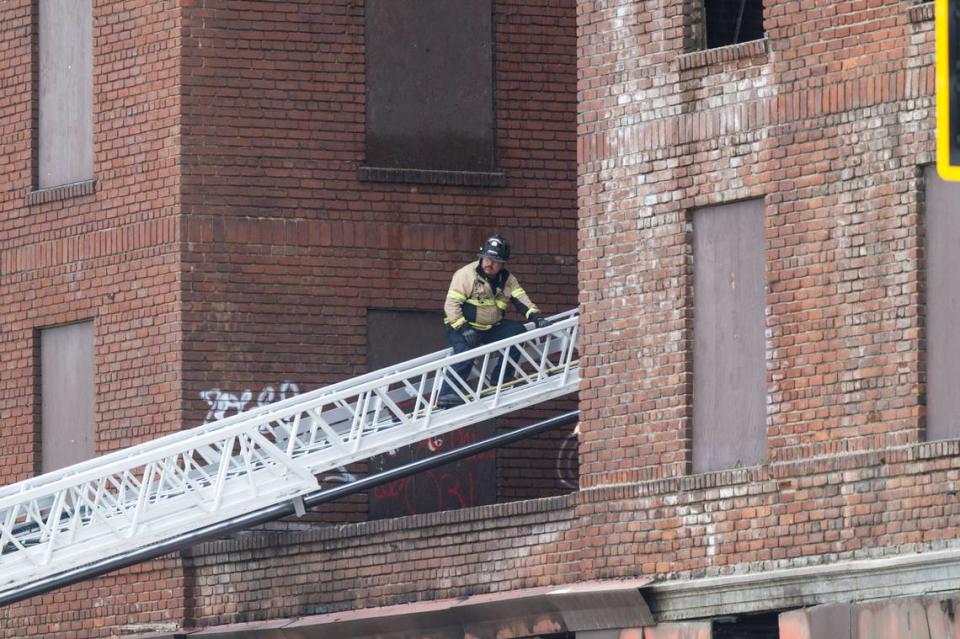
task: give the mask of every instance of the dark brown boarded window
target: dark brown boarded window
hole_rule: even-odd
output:
[[[494,167],[493,44],[492,6],[490,0],[366,0],[366,164],[370,167],[455,171],[491,171]]]
[[[416,474],[372,489],[369,494],[369,519],[377,519],[463,508],[493,503],[497,500],[496,453],[491,451]],[[368,370],[375,370],[446,348],[447,344],[441,312],[369,309],[368,314]],[[370,459],[370,473],[377,473],[491,437],[494,433],[496,421],[489,420]]]
[[[41,442],[41,472],[49,472],[91,458],[95,455],[94,402],[95,395],[94,378],[94,325],[91,321],[40,330]]]
[[[763,19],[763,0],[703,0],[704,8],[705,48],[714,48],[764,38]]]
[[[37,131],[36,186],[41,189],[93,179],[94,158],[93,147],[92,4],[90,0],[39,0],[38,25],[38,97],[37,106],[38,120]]]
[[[935,167],[925,169],[926,197],[925,215],[926,299],[926,432],[928,441],[960,437],[960,394],[957,390],[957,381],[960,377],[960,332],[956,329],[960,314],[960,278],[956,277],[960,269],[960,219],[956,204],[960,199],[960,184],[944,182],[937,174]]]
[[[698,472],[755,464],[765,459],[767,447],[766,422],[765,308],[764,261],[764,210],[762,201],[756,200],[695,210],[693,216],[694,306],[693,352],[693,468]]]

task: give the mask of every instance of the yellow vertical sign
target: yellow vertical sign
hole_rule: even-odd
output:
[[[936,136],[938,173],[942,179],[950,181],[960,181],[960,95],[958,86],[960,54],[960,21],[958,21],[958,6],[960,0],[935,0],[936,56],[936,92],[937,132]]]

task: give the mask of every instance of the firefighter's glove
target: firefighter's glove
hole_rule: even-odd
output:
[[[476,330],[467,325],[459,331],[464,340],[470,348],[474,348],[479,345],[479,335]]]
[[[538,314],[532,318],[536,328],[542,328],[552,326],[552,322],[548,320],[541,315]]]

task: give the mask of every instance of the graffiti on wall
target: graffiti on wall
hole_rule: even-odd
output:
[[[248,410],[264,406],[299,394],[299,387],[295,382],[284,381],[279,384],[279,391],[269,385],[263,388],[257,395],[256,403],[253,405],[253,392],[249,389],[244,390],[237,393],[216,388],[201,391],[200,396],[209,407],[203,423],[209,423]]]
[[[370,495],[370,518],[375,519],[471,507],[495,502],[496,496],[496,451],[486,451],[462,460],[414,474],[374,488]],[[486,423],[450,432],[371,459],[371,472],[380,472],[485,439],[493,434],[493,423]]]

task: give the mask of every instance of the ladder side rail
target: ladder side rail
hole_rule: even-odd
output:
[[[0,499],[12,494],[24,492],[41,485],[58,481],[64,477],[82,473],[91,468],[95,468],[134,456],[157,447],[163,447],[175,442],[187,440],[198,435],[216,431],[253,418],[264,417],[278,410],[282,411],[307,401],[327,395],[354,384],[382,377],[386,374],[400,372],[405,368],[443,359],[449,354],[450,348],[438,351],[395,365],[345,380],[263,406],[189,429],[176,431],[125,449],[118,450],[53,471],[4,486],[0,486]]]
[[[509,349],[509,347],[528,342],[534,342],[539,338],[555,333],[567,333],[576,326],[575,318],[567,318],[548,327],[533,329],[519,335],[456,354],[449,355],[439,360],[387,375],[380,378],[354,384],[350,387],[331,394],[325,398],[328,403],[359,395],[385,385],[401,383],[424,373],[429,373],[450,367],[456,364],[477,359],[487,354]],[[534,360],[527,358],[530,363],[535,364]]]
[[[134,456],[158,447],[163,447],[178,441],[184,441],[198,435],[228,427],[236,423],[258,418],[293,408],[303,403],[318,399],[365,382],[404,374],[412,369],[419,370],[426,364],[439,362],[450,356],[451,349],[448,348],[365,374],[301,394],[190,429],[176,431],[126,449],[115,451],[48,473],[0,487],[0,499],[12,494],[24,492],[39,486],[58,481],[65,477],[82,473],[91,468],[95,468]],[[550,317],[558,322],[578,315],[578,309],[572,309]]]
[[[460,378],[451,368],[456,364],[477,359],[483,357],[488,359],[491,354],[498,353],[505,362],[508,358],[508,354],[511,348],[526,343],[534,343],[548,335],[559,333],[565,334],[576,325],[576,321],[565,321],[565,323],[533,330],[514,337],[450,356],[436,363],[419,367],[405,373],[394,374],[377,381],[371,381],[337,393],[325,398],[325,403],[338,402],[362,401],[379,388],[389,387],[395,383],[408,381],[410,377],[417,377],[422,374],[439,373],[452,380],[451,386],[465,401],[469,386],[468,382]],[[348,440],[355,443],[360,421],[359,414],[351,410],[349,416]],[[522,359],[537,367],[537,361],[526,354]],[[523,372],[524,381],[528,384],[536,382]],[[342,447],[342,443],[338,440],[335,447]],[[315,449],[323,445],[309,446]],[[501,374],[505,368],[501,366]],[[520,350],[525,353],[521,345]]]
[[[387,452],[402,446],[412,444],[427,438],[441,435],[477,422],[476,411],[464,409],[474,408],[474,404],[467,404],[435,413],[429,429],[423,430],[408,429],[404,431],[382,431],[368,438],[362,451],[345,455],[332,455],[329,450],[306,456],[303,460],[316,474]],[[577,390],[579,379],[572,375],[567,384],[562,385],[557,382],[546,382],[541,386],[523,389],[506,399],[492,395],[480,401],[484,420],[496,417],[530,405],[532,396],[538,402],[546,401],[567,395]],[[542,388],[550,383],[550,388]]]
[[[74,474],[47,485],[22,492],[0,499],[0,509],[25,501],[35,502],[44,497],[54,497],[59,491],[69,487],[81,485],[105,476],[112,476],[124,470],[143,467],[175,454],[192,455],[196,449],[212,443],[232,439],[253,429],[258,431],[263,425],[295,418],[310,409],[309,404],[320,403],[327,405],[355,397],[369,398],[369,393],[382,387],[405,381],[409,378],[451,367],[459,362],[470,361],[482,356],[488,358],[491,353],[502,351],[506,358],[511,347],[577,325],[568,318],[566,326],[560,324],[531,331],[506,340],[444,358],[438,362],[423,364],[409,371],[394,373],[378,380],[371,380],[359,386],[329,394],[309,402],[297,404],[284,410],[258,411],[225,427],[198,432],[186,431],[191,435],[183,440],[165,441],[163,446],[135,455],[128,455],[111,463]]]
[[[0,510],[13,504],[40,499],[45,496],[52,496],[61,490],[75,486],[83,485],[101,478],[117,475],[126,470],[136,469],[177,454],[191,454],[203,447],[224,442],[228,440],[248,433],[259,425],[260,419],[234,424],[220,430],[197,433],[184,441],[168,441],[162,446],[117,460],[64,477],[56,481],[0,498]]]
[[[439,351],[405,362],[404,366],[394,365],[309,392],[301,394],[190,429],[177,431],[131,447],[106,454],[6,486],[0,487],[0,499],[13,494],[20,494],[38,486],[57,481],[65,477],[80,474],[92,468],[99,468],[104,465],[126,460],[155,448],[168,446],[177,442],[186,442],[197,436],[218,431],[248,420],[264,418],[288,408],[293,408],[306,401],[322,398],[359,382],[382,377],[385,371],[396,372],[407,366],[421,365],[426,362],[441,360],[448,355],[450,349]]]
[[[564,365],[563,382],[566,382],[571,367],[574,360],[574,356],[576,351],[577,339],[579,335],[579,321],[573,328],[570,335],[565,338],[567,340],[563,347],[563,360]],[[577,377],[579,381],[579,373]]]
[[[468,382],[462,379],[451,369],[457,363],[476,360],[480,358],[489,359],[491,354],[499,354],[502,362],[506,360],[510,349],[519,345],[519,349],[524,353],[520,363],[527,362],[537,369],[536,377],[541,377],[546,371],[537,359],[532,358],[523,347],[523,343],[539,345],[540,340],[549,335],[559,334],[563,339],[549,340],[545,347],[563,357],[563,347],[569,340],[567,333],[576,323],[569,323],[565,325],[556,325],[533,330],[518,336],[447,357],[435,366],[408,371],[409,376],[418,377],[422,374],[439,373],[446,376],[451,382],[451,386],[465,401],[470,388]],[[355,398],[359,400],[367,397],[369,392],[377,392],[379,386],[381,391],[398,382],[406,383],[410,381],[397,374],[383,379],[378,382],[371,382],[337,394],[329,398],[330,401],[347,402]],[[358,414],[348,415],[351,435],[347,438],[354,442],[358,426],[360,421]],[[536,379],[523,372],[523,381],[527,384],[536,383]],[[399,415],[395,415],[397,423],[394,427],[402,425],[405,420]],[[500,365],[501,378],[504,370]],[[423,403],[418,397],[417,404]],[[500,379],[497,384],[503,384]],[[481,381],[486,381],[484,376]],[[309,448],[319,447],[315,445]]]
[[[119,552],[76,568],[62,569],[48,576],[36,577],[23,585],[0,591],[0,607],[111,571],[174,552],[195,544],[239,530],[294,514],[295,505],[286,499],[269,507],[205,527],[199,527],[183,535],[168,537],[155,543],[145,545],[132,552]],[[577,414],[573,411],[569,413],[489,439],[392,470],[365,478],[340,487],[317,492],[303,497],[310,508],[414,473],[431,468],[515,441],[521,440],[559,424],[567,422]]]
[[[564,320],[552,326],[534,330],[518,336],[457,355],[443,357],[438,361],[424,363],[411,369],[405,366],[393,368],[395,372],[384,377],[377,372],[348,381],[352,384],[349,389],[332,392],[330,387],[319,390],[327,392],[306,395],[322,395],[311,403],[317,404],[316,409],[331,405],[345,406],[350,398],[369,400],[371,393],[376,392],[378,396],[397,382],[410,388],[409,378],[418,378],[420,389],[424,388],[426,377],[431,373],[446,372],[447,368],[462,361],[473,360],[483,354],[485,361],[482,370],[486,368],[486,361],[492,353],[501,353],[501,379],[497,385],[497,393],[494,399],[494,404],[499,396],[499,386],[502,381],[502,373],[505,369],[504,363],[509,359],[508,354],[512,346],[534,342],[542,337],[549,343],[554,341],[548,336],[554,334],[565,339],[558,340],[573,346],[572,336],[566,334],[566,328],[572,328],[576,332],[576,323]],[[184,450],[179,446],[180,442],[169,441],[171,438],[163,438],[165,445],[158,450],[153,450],[147,455],[122,455],[123,459],[110,464],[106,468],[102,465],[103,459],[98,460],[102,463],[92,479],[102,479],[105,475],[111,479],[120,476],[121,472],[125,476],[130,475],[130,470],[138,468],[144,469],[146,484],[150,486],[152,473],[156,471],[158,458],[171,455],[184,455],[184,459],[191,458],[198,450],[215,442],[230,442],[237,441],[237,437],[259,435],[262,428],[272,423],[284,425],[290,420],[296,421],[297,416],[302,415],[311,409],[304,407],[303,396],[282,401],[282,404],[293,404],[288,410],[276,410],[276,403],[267,407],[273,410],[252,411],[222,421],[229,423],[225,429],[222,425],[216,431],[196,428],[193,432],[187,431],[189,446]],[[16,503],[22,504],[24,497],[35,497],[56,498],[51,489],[55,486],[62,488],[79,485],[78,492],[86,481],[76,481],[90,473],[76,473],[67,480],[63,479],[50,485],[44,486],[45,490],[34,489],[18,493]],[[142,491],[134,502],[138,505],[134,508],[134,529],[139,518],[141,506],[147,498]],[[288,470],[292,468],[281,462],[285,452],[273,446],[272,455],[278,458],[273,463]],[[354,416],[361,415],[359,425],[353,424],[358,436],[364,431],[363,425],[367,411],[361,408]],[[353,452],[361,457],[368,457],[372,452],[365,449],[361,451],[358,441]],[[478,380],[477,395],[473,400],[478,402],[485,380],[485,375]],[[497,413],[513,409],[518,402],[515,400],[504,404]],[[35,501],[30,498],[32,509],[38,512],[43,508],[39,499]],[[523,395],[536,395],[537,389],[523,388]],[[0,500],[0,507],[15,504],[8,498]],[[520,349],[530,363],[536,366],[536,362],[529,357],[521,345]],[[248,464],[247,472],[238,472],[241,476],[255,470],[253,465]],[[380,439],[393,440],[397,439],[394,433],[388,432],[388,436]],[[387,413],[397,417],[401,415],[392,407]],[[358,388],[355,383],[360,379],[370,379]],[[40,516],[33,520],[42,526],[44,522]],[[416,406],[422,405],[422,397],[417,396]],[[422,361],[432,359],[430,355],[413,361]],[[375,434],[381,430],[379,425],[373,424]],[[382,409],[382,403],[377,400],[377,413]],[[426,417],[430,416],[429,404],[423,404],[427,406]],[[342,457],[336,465],[341,465],[350,461],[343,461]],[[215,493],[220,493],[222,485],[215,488]],[[563,393],[569,392],[576,387],[572,384],[571,389],[563,390]],[[221,458],[220,463],[230,464],[227,460]],[[530,386],[530,378],[524,374],[525,379]],[[249,450],[243,449],[240,454],[248,454]],[[465,415],[466,419],[476,419],[471,415]],[[573,319],[574,312],[570,312],[568,319]],[[409,439],[405,432],[399,437]],[[419,437],[418,432],[413,432],[413,438]],[[436,377],[432,388],[437,389]],[[257,463],[267,464],[266,459]],[[572,354],[572,348],[568,348],[567,352]],[[416,429],[422,434],[425,429]],[[293,473],[301,476],[302,482],[303,473]],[[445,420],[439,420],[442,427]],[[568,357],[568,365],[569,369],[570,358]],[[401,426],[405,422],[401,419]],[[391,432],[397,428],[390,428]],[[244,432],[246,428],[250,432]]]
[[[52,496],[65,487],[80,485],[99,477],[112,476],[122,470],[138,468],[149,462],[165,458],[177,452],[188,454],[197,453],[215,464],[220,456],[212,457],[206,447],[276,420],[293,419],[307,412],[309,408],[299,408],[296,412],[284,411],[277,415],[277,411],[257,410],[253,415],[246,413],[230,418],[231,424],[222,425],[216,429],[200,428],[179,433],[177,437],[166,436],[156,441],[154,447],[135,447],[136,451],[126,450],[124,454],[104,456],[70,467],[71,473],[60,473],[60,479],[35,487],[20,485],[21,490],[0,497],[0,509],[14,502],[33,500],[44,494]],[[337,399],[325,397],[310,403],[326,404]],[[343,391],[337,395],[344,396]]]
[[[458,363],[474,360],[501,351],[509,352],[511,347],[554,333],[565,333],[574,326],[575,321],[532,330],[526,333],[501,341],[486,345],[405,371],[395,373],[352,386],[303,403],[285,411],[278,411],[272,415],[270,420],[263,420],[259,415],[250,418],[275,431],[282,431],[287,426],[271,427],[269,422],[286,424],[295,419],[297,414],[319,411],[326,429],[342,423],[344,430],[335,429],[341,438],[350,440],[349,434],[358,421],[358,411],[363,412],[362,407],[358,408],[352,400],[364,401],[370,392],[381,392],[395,385],[412,387],[411,379],[419,384],[421,375],[431,376],[440,372],[452,374],[451,368]],[[286,442],[290,435],[281,435],[278,439]],[[536,365],[535,361],[528,356],[524,360]],[[324,412],[323,407],[335,406]],[[386,391],[392,394],[396,389]]]
[[[108,538],[110,544],[125,544],[147,524],[152,524],[162,517],[175,520],[187,518],[181,505],[172,504],[173,500],[169,494],[165,496],[161,493],[160,468],[165,462],[151,462],[144,469],[136,500],[125,507],[110,500],[103,500],[101,491],[89,486],[69,489],[60,493],[54,503],[62,504],[68,491],[90,512],[79,525],[74,517],[59,518],[57,509],[45,516],[31,503],[24,507],[20,504],[13,507],[6,525],[0,529],[0,538],[9,538],[18,552],[16,556],[8,547],[0,558],[0,565],[8,565],[0,573],[15,571],[16,562],[25,557],[36,565],[33,556],[42,556],[41,565],[49,561],[61,532],[68,532],[71,543],[80,533],[86,540]],[[224,516],[219,511],[229,507],[232,511],[256,501],[259,484],[253,484],[252,474],[267,471],[266,481],[261,481],[270,494],[300,493],[314,489],[319,485],[313,476],[290,464],[284,465],[285,457],[279,456],[279,464],[262,463],[277,458],[271,444],[255,431],[247,438],[231,437],[227,445],[240,441],[240,456],[222,457],[217,480],[212,493],[201,491],[176,495],[204,508],[204,498],[208,503],[205,509],[214,519]],[[19,536],[29,541],[29,549],[10,530],[10,521],[18,517],[19,511],[36,526]],[[226,480],[233,465],[236,476],[249,480],[243,486]],[[285,479],[278,484],[277,478],[290,474],[296,481]],[[221,502],[228,493],[231,501],[222,507]]]
[[[412,441],[445,433],[476,421],[476,415],[461,409],[451,409],[454,415],[442,416],[429,432],[415,432],[403,433],[406,439]],[[351,457],[364,458],[396,447],[399,442],[395,437],[380,442],[372,441],[376,446],[370,446],[346,459],[341,456],[330,460],[329,466],[333,467],[354,461]],[[546,395],[538,388],[521,389],[523,394],[533,394],[535,401],[541,401],[566,394],[576,389],[576,383],[560,385],[556,377],[548,383],[554,387]],[[62,563],[81,563],[88,558],[80,545],[89,550],[100,547],[103,542],[88,539],[86,545],[80,544],[76,547],[64,549],[61,553]],[[529,404],[523,397],[516,397],[494,410],[485,411],[484,416],[489,417],[508,412]],[[167,523],[145,532],[144,539],[157,537],[162,530],[169,531],[179,530],[174,523]],[[220,517],[238,511],[234,507],[212,516],[204,517],[202,521],[213,521]],[[31,569],[24,565],[22,569],[14,570],[19,575],[30,573]],[[124,548],[136,546],[136,540],[118,544]],[[176,516],[180,513],[172,507],[168,509]],[[191,520],[191,526],[201,520]],[[25,553],[28,560],[30,553]]]
[[[500,371],[501,380],[481,393],[479,399],[471,399],[463,406],[471,406],[473,411],[481,407],[485,418],[505,413],[530,404],[530,397],[540,401],[567,394],[576,390],[580,382],[573,359],[567,356],[567,362],[533,372],[529,377],[532,382],[511,391],[509,400],[503,401],[501,389],[503,366]],[[450,429],[450,411],[461,411],[461,406],[424,416],[423,424],[413,429],[403,429],[401,423],[389,428],[382,428],[366,436],[367,442],[363,448],[363,455],[337,455],[332,450],[314,451],[307,453],[309,459],[305,461],[315,474],[382,452],[423,439],[419,434],[425,431],[435,435],[441,430],[445,432]],[[572,351],[562,344],[563,340],[553,340],[559,345],[554,351],[563,355]],[[505,355],[510,346],[501,347],[501,357]],[[562,375],[549,373],[558,373],[562,370],[566,373]],[[544,333],[549,334],[549,330],[544,328]],[[476,420],[471,414],[468,418]]]
[[[79,529],[87,530],[101,522],[116,537],[131,538],[136,531],[141,519],[152,520],[156,518],[153,514],[162,504],[175,497],[187,497],[194,506],[204,507],[204,502],[210,500],[210,490],[164,492],[158,469],[171,463],[171,458],[148,463],[142,468],[143,479],[129,489],[137,494],[121,501],[104,491],[105,478],[62,489],[53,498],[53,504],[62,504],[68,496],[80,506],[86,508],[87,514],[81,522],[75,517],[59,517],[56,505],[52,512],[45,513],[40,500],[20,502],[8,510],[7,524],[0,526],[0,538],[9,534],[12,538],[32,540],[32,544],[53,544],[60,531],[71,529],[71,540]],[[220,507],[218,503],[227,484],[227,474],[233,465],[234,475],[241,476],[260,471],[267,471],[267,481],[290,474],[296,481],[284,480],[299,487],[316,486],[315,478],[282,455],[278,455],[274,447],[256,431],[245,436],[229,437],[227,446],[231,446],[236,441],[246,442],[241,448],[241,467],[237,463],[237,456],[222,457],[218,476],[212,486],[214,503],[206,507],[211,513]],[[17,549],[24,550],[23,545],[18,542],[14,544]],[[124,475],[137,474],[125,469]],[[9,561],[11,550],[4,551]],[[254,442],[257,451],[254,460]]]
[[[442,368],[449,368],[456,364],[468,361],[472,361],[489,353],[497,352],[522,343],[535,340],[551,333],[566,333],[576,325],[576,321],[571,318],[547,327],[531,330],[525,333],[496,342],[471,349],[458,354],[450,355],[438,361],[418,366],[406,371],[399,372],[384,376],[380,379],[366,381],[331,394],[324,398],[324,403],[340,400],[354,396],[358,396],[363,393],[385,385],[395,384],[424,373],[434,372]],[[316,405],[316,401],[310,403]]]
[[[350,404],[341,406],[337,406],[321,413],[311,409],[300,411],[292,417],[282,418],[261,426],[261,431],[270,434],[278,446],[285,449],[287,455],[292,457],[301,453],[301,447],[311,448],[321,444],[305,444],[302,438],[304,429],[310,426],[310,422],[304,423],[304,419],[314,419],[316,415],[321,418],[317,425],[331,438],[331,442],[341,446],[343,440],[342,436],[347,429],[341,427],[356,417],[356,411]],[[405,381],[404,386],[386,392],[381,388],[375,391],[378,401],[382,402],[390,412],[398,416],[404,415],[396,403],[414,399],[418,391]],[[410,421],[402,417],[401,421]]]
[[[363,438],[371,431],[375,433],[404,427],[412,422],[394,403],[378,405],[376,412],[356,407],[357,402],[368,402],[374,395],[378,396],[386,392],[389,396],[410,395],[406,389],[412,389],[411,378],[419,383],[418,390],[424,387],[424,378],[447,369],[460,361],[476,360],[482,353],[485,363],[491,354],[499,354],[503,361],[512,346],[525,343],[534,344],[533,348],[563,355],[563,345],[569,343],[569,337],[563,326],[553,326],[532,330],[528,333],[454,356],[447,357],[436,365],[391,375],[385,378],[327,396],[311,403],[323,405],[312,407],[299,406],[300,412],[291,418],[278,416],[271,423],[275,425],[273,436],[276,442],[283,443],[286,454],[296,457],[307,455],[326,458],[358,451]],[[325,404],[337,406],[322,413],[317,425],[327,434],[327,439],[307,441],[303,435]],[[544,356],[537,361],[525,352],[524,359],[537,369],[535,376],[524,376],[527,383],[533,383],[547,375]],[[386,427],[383,421],[369,418],[379,416],[383,412],[393,422]],[[428,404],[422,397],[416,397],[415,408]],[[487,379],[484,375],[478,379],[478,390],[483,393],[483,382]],[[334,415],[338,418],[336,423],[327,418]],[[315,473],[321,472],[321,468],[310,468]],[[547,338],[559,334],[563,339]],[[402,387],[388,390],[396,384]],[[342,423],[343,429],[334,428]],[[370,429],[363,425],[369,421]],[[500,366],[501,378],[504,369]]]
[[[259,498],[251,498],[243,486],[230,486],[229,503],[215,512],[197,511],[193,513],[184,513],[180,505],[170,501],[160,505],[161,516],[148,521],[150,527],[140,529],[135,536],[129,536],[130,522],[124,522],[122,526],[110,527],[106,521],[103,525],[78,533],[73,543],[55,548],[50,561],[42,563],[47,551],[46,543],[32,544],[25,547],[16,542],[17,551],[0,556],[0,590],[9,584],[24,583],[68,568],[84,565],[99,557],[130,550],[179,533],[216,522],[316,490],[304,487],[283,485],[264,492]]]

